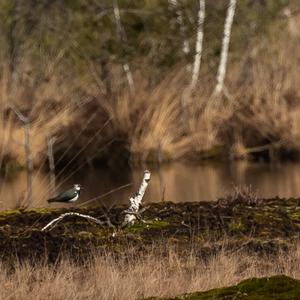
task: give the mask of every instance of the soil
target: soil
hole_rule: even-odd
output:
[[[25,259],[45,259],[51,262],[56,262],[64,253],[75,259],[83,259],[93,252],[112,252],[116,254],[122,254],[129,249],[145,252],[149,249],[154,249],[153,244],[160,244],[159,251],[167,250],[170,245],[174,246],[180,251],[193,251],[202,257],[213,254],[221,248],[242,249],[246,251],[263,252],[270,254],[287,249],[299,238],[300,230],[300,199],[255,199],[255,201],[247,201],[238,198],[233,200],[221,199],[215,202],[179,203],[175,204],[170,202],[150,204],[142,214],[142,219],[135,224],[124,228],[120,226],[124,218],[123,207],[112,208],[108,213],[104,208],[47,209],[21,209],[4,211],[0,212],[0,244],[2,261],[11,262],[17,258],[21,261]],[[46,224],[61,214],[69,211],[73,211],[92,216],[105,221],[107,215],[114,227],[102,226],[88,220],[74,216],[69,216],[65,218],[50,230],[40,231]]]

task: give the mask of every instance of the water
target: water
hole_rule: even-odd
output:
[[[189,201],[211,201],[230,193],[235,186],[245,185],[250,186],[257,192],[258,196],[266,198],[277,196],[284,197],[300,197],[300,163],[290,163],[274,164],[238,162],[213,165],[187,165],[175,163],[158,168],[149,168],[153,174],[144,199],[147,202],[159,202],[163,200],[176,202]],[[84,187],[80,199],[76,204],[77,205],[108,192],[123,185],[131,183],[131,186],[119,190],[99,200],[89,203],[97,206],[100,202],[109,207],[112,205],[128,203],[128,197],[136,191],[142,177],[144,169],[140,169],[128,170],[120,169],[113,172],[104,169],[88,171],[84,174],[78,174],[69,178],[60,178],[57,183],[57,191],[61,191],[70,187],[74,183],[81,183]],[[0,180],[0,209],[20,207],[26,194],[26,172],[18,174],[13,180]],[[33,207],[48,207],[47,199],[50,195],[49,190],[49,180],[47,174],[35,173],[33,185]],[[64,204],[51,204],[52,207],[60,207]]]

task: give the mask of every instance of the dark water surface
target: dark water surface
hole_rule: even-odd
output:
[[[187,165],[175,163],[158,168],[148,168],[153,174],[145,196],[145,202],[159,202],[163,200],[168,201],[178,202],[185,201],[211,201],[230,193],[237,186],[243,185],[250,186],[259,196],[267,198],[276,196],[285,197],[300,197],[300,162],[294,163],[268,164],[263,163],[236,162],[214,165]],[[81,183],[84,187],[80,199],[76,204],[79,204],[101,195],[128,183],[132,183],[129,187],[119,190],[99,200],[89,203],[94,206],[101,202],[108,205],[127,203],[130,195],[137,190],[143,174],[143,168],[130,170],[119,169],[113,172],[106,169],[91,170],[71,177],[67,175],[57,181],[57,188],[58,192],[70,187],[74,183]],[[0,180],[0,209],[14,208],[20,206],[26,194],[26,172],[18,174],[13,180]],[[47,174],[35,172],[34,176],[33,191],[33,207],[48,207],[47,199],[50,195],[49,190],[49,179]],[[54,207],[62,205],[50,204]]]

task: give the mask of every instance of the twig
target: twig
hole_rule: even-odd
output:
[[[88,215],[82,214],[75,212],[67,212],[54,219],[41,229],[41,231],[44,231],[50,227],[53,226],[52,228],[59,222],[64,218],[67,216],[76,216],[84,218],[92,221],[102,226],[105,225],[105,222],[103,222],[98,219]]]
[[[129,199],[130,201],[130,205],[128,209],[124,211],[126,213],[122,224],[122,228],[128,225],[133,224],[137,218],[138,212],[139,214],[139,209],[142,202],[143,197],[147,188],[148,184],[150,180],[151,174],[148,170],[145,170],[143,178],[141,184],[138,191],[134,196]]]
[[[55,167],[53,151],[53,146],[56,140],[56,137],[52,137],[47,139],[48,158],[49,162],[50,176],[50,191],[52,195],[55,193],[55,184],[56,180],[55,175]]]
[[[109,191],[99,196],[93,198],[82,203],[77,206],[79,207],[85,205],[88,203],[101,199],[115,192],[127,187],[131,186],[131,183],[129,183],[124,185],[123,185]]]

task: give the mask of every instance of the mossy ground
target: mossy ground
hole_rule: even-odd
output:
[[[10,260],[16,257],[23,259],[35,257],[45,258],[55,262],[62,252],[66,252],[72,257],[84,257],[93,251],[112,251],[118,253],[122,253],[130,247],[143,251],[155,244],[160,243],[166,246],[175,245],[178,249],[183,251],[192,249],[202,256],[211,255],[224,246],[224,239],[229,249],[242,249],[258,252],[275,253],[280,249],[287,249],[300,235],[300,199],[283,199],[275,198],[260,201],[256,203],[248,204],[238,200],[225,203],[221,201],[215,202],[182,203],[175,204],[171,202],[150,204],[143,214],[143,221],[125,228],[120,227],[124,217],[122,213],[124,207],[113,208],[108,213],[109,218],[116,228],[102,227],[85,219],[72,216],[67,217],[50,231],[41,232],[42,227],[61,214],[70,210],[86,214],[105,220],[104,209],[98,208],[52,209],[45,208],[12,210],[0,212],[0,239],[1,255],[4,260]]]
[[[177,300],[181,299],[192,300],[206,300],[211,299],[218,300],[222,299],[233,300],[241,299],[254,300],[271,300],[269,299],[278,300],[296,300],[300,299],[300,281],[290,278],[286,276],[272,276],[274,277],[257,278],[253,278],[245,280],[234,286],[222,288],[215,289],[204,292],[197,292],[184,295],[173,298],[162,298],[165,300]],[[149,300],[162,299],[160,298],[150,298]]]

